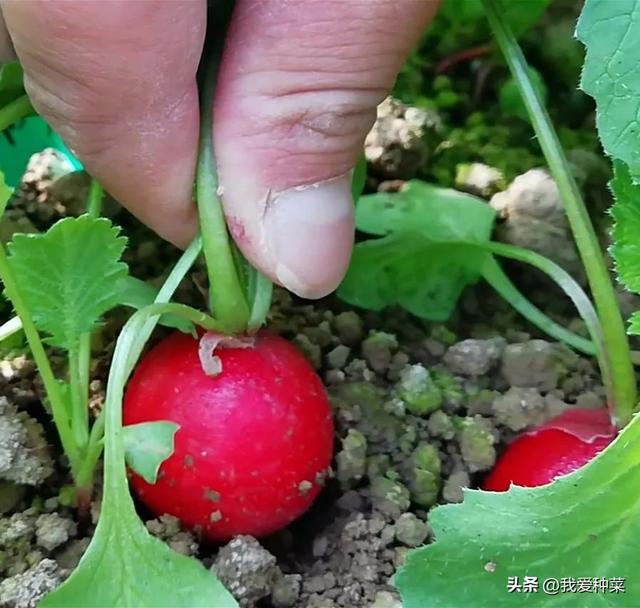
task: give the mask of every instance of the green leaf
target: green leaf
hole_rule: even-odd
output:
[[[520,36],[538,21],[551,0],[510,0],[504,3],[504,15],[516,36]],[[481,0],[443,0],[441,11],[449,20],[456,23],[479,20],[483,18],[484,12]]]
[[[56,590],[45,597],[38,608],[198,608],[202,607],[237,608],[237,603],[215,576],[194,559],[176,553],[160,540],[150,535],[138,517],[125,485],[110,493],[111,500],[103,504],[99,521],[92,542],[72,575]]]
[[[525,121],[529,122],[530,118],[517,84],[513,78],[509,78],[500,88],[499,93],[499,100],[500,108],[505,114],[515,116]],[[538,71],[530,67],[529,70],[529,75],[534,86],[544,102],[546,102],[547,96],[547,89],[543,79]]]
[[[123,440],[127,464],[146,481],[152,485],[156,482],[159,469],[161,465],[174,451],[174,437],[180,426],[172,422],[164,421],[155,421],[130,425],[123,427]]]
[[[619,279],[626,288],[640,294],[640,187],[633,184],[631,175],[628,168],[623,162],[613,161],[614,176],[610,183],[615,199],[611,212],[614,222],[612,231],[613,243],[610,250],[615,262],[616,271]]]
[[[356,226],[361,231],[377,235],[384,235],[394,232],[405,231],[418,232],[436,241],[467,240],[483,242],[490,238],[495,218],[495,211],[482,200],[455,190],[438,187],[418,180],[413,180],[406,183],[399,193],[378,193],[361,197],[356,210]]]
[[[127,271],[127,266],[120,259],[126,244],[126,238],[119,236],[120,228],[114,227],[108,219],[82,216],[77,218],[66,218],[56,223],[45,234],[17,235],[9,245],[10,256],[9,261],[20,283],[20,287],[37,327],[51,336],[50,343],[56,346],[71,349],[80,335],[93,329],[103,313],[119,303],[118,283]]]
[[[631,316],[629,320],[629,324],[627,332],[632,335],[640,335],[640,312],[636,311]]]
[[[640,55],[640,3],[635,0],[586,0],[578,22],[576,34],[586,47],[586,56],[581,81],[581,88],[595,99],[597,107],[597,125],[600,138],[606,153],[615,159],[622,160],[628,165],[632,179],[636,184],[640,179],[640,71],[637,66]]]
[[[459,297],[465,287],[476,282],[480,278],[481,270],[486,255],[467,245],[459,243],[438,243],[422,235],[414,233],[398,233],[382,238],[360,243],[355,247],[348,271],[336,294],[347,303],[371,310],[379,310],[397,304],[419,317],[440,322],[446,321],[454,311]]]
[[[21,65],[17,62],[6,63],[0,66],[0,108],[1,108],[25,94],[23,83],[23,71]]]
[[[130,275],[126,275],[119,280],[118,285],[118,304],[138,310],[154,302],[159,290],[151,284]],[[184,318],[169,314],[165,314],[160,318],[159,323],[164,326],[177,329],[188,334],[193,334],[195,330],[193,324]]]
[[[634,608],[640,605],[640,580],[637,576],[637,549],[640,539],[640,452],[632,447],[640,444],[640,418],[636,417],[609,448],[585,467],[548,485],[531,489],[515,487],[503,494],[466,489],[464,503],[441,506],[431,511],[429,520],[435,532],[436,543],[411,552],[395,578],[405,608],[465,608],[469,606],[523,606],[540,607],[573,606]],[[542,589],[544,579],[585,578],[625,578],[626,590],[624,594],[605,591],[577,594],[569,592],[549,596]],[[521,584],[524,576],[537,577],[540,587],[537,593],[507,593],[508,577],[518,577]]]
[[[361,197],[356,210],[356,225],[359,230],[377,235],[389,235],[384,238],[362,242],[355,247],[348,271],[336,295],[350,304],[373,310],[380,310],[388,306],[399,305],[417,316],[435,321],[446,321],[454,311],[458,298],[465,287],[479,280],[486,255],[463,242],[488,242],[496,213],[480,199],[453,190],[441,188],[419,181],[410,181],[400,193],[380,193]]]

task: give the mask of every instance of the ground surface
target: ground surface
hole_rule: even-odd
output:
[[[333,476],[310,512],[287,529],[267,539],[240,537],[223,547],[202,545],[172,517],[152,519],[141,509],[148,528],[178,552],[197,556],[220,577],[243,605],[301,608],[399,608],[400,602],[389,580],[409,549],[432,540],[428,511],[436,503],[461,501],[463,487],[476,487],[515,434],[571,406],[601,408],[605,400],[594,362],[540,336],[484,286],[467,289],[454,317],[446,324],[427,323],[395,309],[375,314],[348,308],[332,298],[310,305],[277,290],[269,326],[299,346],[322,376],[334,407],[337,437]],[[399,78],[396,94],[403,99],[384,103],[376,126],[367,139],[368,191],[397,189],[404,179],[419,177],[481,195],[502,213],[497,238],[540,250],[580,276],[580,270],[552,181],[541,171],[526,173],[543,163],[526,122],[497,105],[497,90],[506,77],[504,67],[490,54],[443,69],[441,62],[468,46],[486,41],[476,27],[452,37],[441,22]],[[24,347],[17,342],[4,348],[0,374],[0,606],[27,608],[64,579],[77,563],[90,538],[99,508],[99,498],[93,504],[93,521],[77,522],[73,510],[62,505],[58,496],[67,479],[52,426],[42,408],[40,383]],[[525,40],[525,45],[558,92],[551,104],[577,175],[596,218],[606,197],[607,166],[599,160],[589,103],[575,91],[575,74],[564,60],[565,76],[545,39],[573,22],[561,12],[561,18],[547,21]],[[12,232],[42,230],[60,217],[79,212],[87,181],[77,177],[67,184],[52,185],[48,169],[53,159],[45,155],[34,160],[20,194],[0,226],[3,240]],[[126,257],[134,275],[157,282],[178,254],[113,206],[107,208],[132,239]],[[581,332],[573,310],[535,274],[518,271],[513,277],[527,294],[557,320]],[[100,408],[113,342],[124,316],[115,314],[95,338],[92,391],[92,407]],[[202,273],[196,272],[178,291],[179,300],[201,304]]]

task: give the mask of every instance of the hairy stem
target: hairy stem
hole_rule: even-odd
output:
[[[526,61],[504,17],[504,11],[499,0],[483,0],[489,22],[526,106],[540,145],[559,190],[570,226],[585,269],[604,336],[600,355],[601,363],[611,374],[602,380],[608,385],[609,405],[616,423],[621,427],[629,421],[636,405],[637,392],[629,345],[614,289],[602,251],[578,187],[572,176],[568,163],[546,110],[530,78]]]
[[[27,95],[23,95],[0,109],[0,132],[5,130],[19,120],[35,113],[35,111]]]

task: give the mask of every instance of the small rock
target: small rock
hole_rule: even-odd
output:
[[[487,340],[473,339],[469,339],[458,342],[449,348],[444,357],[444,361],[453,373],[470,376],[478,376],[486,374],[499,360],[506,346],[506,341],[502,338],[496,338]]]
[[[358,430],[351,428],[342,442],[342,449],[336,454],[337,478],[341,483],[345,484],[359,481],[364,475],[366,468],[367,441],[365,436]]]
[[[455,188],[462,191],[487,199],[496,193],[504,189],[506,185],[503,174],[497,169],[481,163],[475,162],[476,163],[461,164],[456,167]]]
[[[371,604],[369,608],[402,608],[402,603],[401,599],[397,594],[387,591],[378,591],[375,596],[373,603]]]
[[[350,347],[340,344],[327,353],[326,357],[328,366],[335,370],[339,370],[343,368],[346,364],[348,360],[350,353]]]
[[[603,407],[603,398],[594,392],[590,391],[585,392],[580,394],[576,399],[576,408],[593,409],[598,409]]]
[[[463,425],[459,435],[460,450],[463,458],[470,472],[475,472],[488,470],[494,465],[496,458],[496,453],[494,445],[495,439],[492,433],[487,429],[487,420],[477,415],[475,418],[467,418],[463,421]]]
[[[33,537],[35,533],[35,519],[32,509],[20,513],[16,513],[7,518],[0,519],[0,546],[6,547],[15,541],[22,540],[29,542]]]
[[[277,577],[273,585],[271,593],[271,600],[274,608],[289,608],[295,605],[300,595],[302,577],[298,574],[290,574]]]
[[[425,507],[431,507],[437,500],[441,483],[441,462],[438,450],[435,446],[423,442],[418,445],[404,464],[405,480],[410,491],[412,500],[419,505]]]
[[[356,312],[350,311],[349,311],[338,314],[334,319],[334,327],[342,343],[346,345],[352,346],[359,343],[362,339],[363,333],[363,322]]]
[[[401,373],[400,381],[396,385],[398,396],[405,402],[407,409],[412,413],[419,416],[427,414],[436,410],[442,405],[443,399],[442,391],[433,381],[429,372],[424,366],[417,364],[406,366]]]
[[[455,427],[449,415],[441,411],[435,411],[429,418],[427,424],[427,428],[430,434],[434,437],[441,438],[447,440],[453,439],[455,435]]]
[[[536,388],[542,391],[549,391],[556,387],[561,376],[565,370],[558,352],[551,343],[543,340],[532,340],[522,343],[509,344],[505,349],[502,360],[502,375],[511,386]]]
[[[276,558],[259,544],[255,538],[245,535],[241,535],[236,537],[220,549],[211,569],[225,586],[242,606],[251,606],[259,600],[269,595],[275,582],[281,574],[276,562]]]
[[[397,540],[408,547],[416,547],[425,541],[429,534],[429,527],[427,523],[419,519],[415,514],[408,512],[401,515],[395,523],[395,535]]]
[[[491,199],[490,204],[499,214],[504,221],[498,226],[497,235],[499,240],[535,251],[555,261],[575,276],[580,278],[584,277],[584,271],[571,237],[564,209],[556,183],[544,169],[533,169],[517,177],[510,185],[506,191],[495,194]]]
[[[430,129],[439,130],[440,120],[435,112],[422,109],[409,107],[392,97],[388,97],[377,108],[377,120],[365,140],[365,156],[372,172],[386,179],[409,179],[415,176],[418,169],[427,160],[428,150],[425,136]]]
[[[324,577],[320,575],[308,577],[303,583],[303,587],[305,592],[310,594],[313,593],[319,593],[323,592],[326,588]]]
[[[0,606],[8,608],[36,608],[41,599],[48,593],[58,587],[63,580],[65,574],[54,560],[44,559],[23,573],[6,579],[0,583]]]
[[[519,431],[531,426],[543,423],[546,418],[546,404],[545,400],[536,389],[530,388],[522,388],[513,386],[505,394],[495,399],[493,406],[493,410],[497,421],[514,431]]]
[[[362,343],[362,354],[371,369],[380,374],[384,374],[389,368],[393,357],[393,353],[398,347],[398,342],[396,337],[392,334],[381,332],[372,332]]]
[[[76,535],[77,528],[75,522],[70,519],[61,517],[59,513],[53,513],[40,515],[36,521],[36,541],[39,546],[50,552],[67,542],[70,538]]]
[[[4,397],[0,397],[0,479],[20,484],[36,486],[43,482],[53,471],[53,466],[43,428],[39,423],[24,412],[20,412]]]
[[[390,479],[386,477],[377,477],[373,479],[371,486],[371,496],[373,507],[382,513],[392,519],[397,519],[400,515],[408,510],[410,505],[410,495],[409,491],[402,483]]]
[[[326,536],[318,536],[313,540],[312,549],[312,553],[314,557],[318,558],[323,556],[326,554],[328,547],[328,540]]]
[[[322,351],[320,346],[312,342],[308,336],[304,334],[297,334],[293,340],[293,342],[300,350],[316,370],[321,368],[322,363]]]
[[[459,503],[463,501],[463,488],[470,487],[471,483],[469,474],[463,470],[454,471],[445,482],[442,493],[443,499],[449,503]]]

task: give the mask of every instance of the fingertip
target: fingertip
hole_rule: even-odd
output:
[[[333,291],[341,282],[349,263],[354,233],[354,216],[349,175],[336,178],[319,183],[288,189],[269,201],[264,216],[264,222],[266,264],[273,275],[280,284],[299,296],[312,299],[323,297]]]

